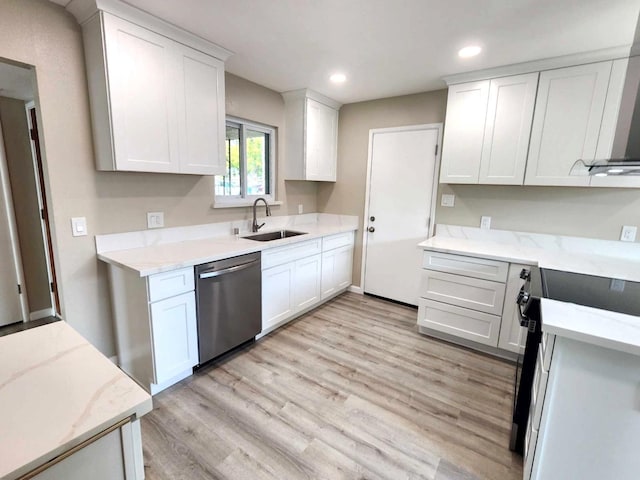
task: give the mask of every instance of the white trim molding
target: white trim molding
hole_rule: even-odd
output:
[[[29,320],[31,321],[41,319],[47,317],[54,316],[55,314],[54,309],[52,308],[46,308],[48,309],[37,310],[39,311],[30,312],[29,316]]]

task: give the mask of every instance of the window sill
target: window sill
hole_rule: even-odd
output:
[[[252,207],[255,200],[239,199],[237,200],[215,201],[211,206],[212,209],[241,208]],[[279,201],[268,199],[266,199],[269,206],[278,206],[283,205],[283,201]],[[263,205],[262,201],[259,205]]]

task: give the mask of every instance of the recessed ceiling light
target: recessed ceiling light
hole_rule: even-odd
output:
[[[601,173],[596,173],[595,176],[598,177],[604,177],[608,176],[608,174],[603,172],[599,172]]]
[[[346,81],[346,75],[341,73],[335,73],[330,76],[330,80],[334,83],[342,83]]]
[[[615,174],[623,173],[624,171],[623,169],[617,168],[612,168],[608,170],[608,173]]]
[[[479,46],[468,46],[459,50],[458,55],[462,58],[467,58],[475,56],[479,54],[482,50],[483,49]]]

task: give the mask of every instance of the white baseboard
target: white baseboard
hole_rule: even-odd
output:
[[[29,316],[29,320],[36,320],[55,315],[54,314],[54,312],[53,308],[49,308],[47,309],[40,310],[38,311],[30,312]]]
[[[115,356],[108,357],[108,358],[113,364],[118,365],[118,359],[117,355],[113,355]]]
[[[354,293],[363,295],[364,293],[362,288],[358,286],[352,285],[348,288],[348,291]]]

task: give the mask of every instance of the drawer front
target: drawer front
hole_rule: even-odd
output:
[[[501,262],[487,259],[435,252],[429,251],[425,251],[423,257],[423,268],[488,280],[500,282],[506,282],[509,264],[505,262]]]
[[[152,302],[163,299],[194,290],[194,271],[193,266],[181,269],[152,275],[148,277],[148,290],[149,302]]]
[[[547,373],[549,370],[556,336],[552,334],[547,333],[543,333],[540,347],[542,356],[542,364],[543,368]]]
[[[317,239],[311,240],[265,250],[262,253],[262,268],[263,270],[271,267],[317,254],[321,253],[322,238]]]
[[[352,246],[354,243],[354,232],[352,231],[350,232],[345,232],[323,237],[322,242],[322,250],[323,252],[337,248],[347,246]]]
[[[497,348],[501,317],[420,298],[419,300],[418,325],[469,340]]]
[[[496,315],[502,315],[505,294],[505,284],[457,275],[428,270],[422,270],[420,292],[420,296],[428,299]]]

